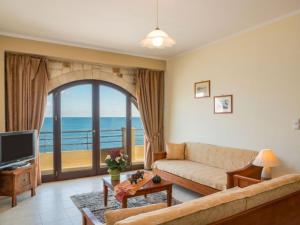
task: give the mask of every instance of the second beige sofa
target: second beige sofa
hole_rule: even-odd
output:
[[[251,163],[255,158],[259,152],[249,150],[239,149],[200,143],[192,143],[190,142],[185,144],[185,156],[184,160],[167,160],[165,152],[156,154],[155,160],[153,167],[154,172],[162,176],[163,178],[171,180],[175,183],[205,195],[229,188],[233,186],[232,179],[234,174],[244,175],[255,178],[260,178],[261,168],[251,165]]]

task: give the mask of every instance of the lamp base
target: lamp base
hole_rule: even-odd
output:
[[[264,167],[262,171],[261,178],[263,180],[270,180],[272,177],[272,172],[271,167]]]

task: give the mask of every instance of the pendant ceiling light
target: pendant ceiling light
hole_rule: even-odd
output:
[[[162,48],[171,47],[175,44],[175,40],[170,37],[167,33],[161,30],[160,31],[158,20],[158,0],[156,0],[156,26],[155,30],[151,31],[146,37],[146,38],[141,41],[141,45],[144,47],[151,48]]]

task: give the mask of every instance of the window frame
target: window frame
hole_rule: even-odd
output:
[[[53,153],[53,164],[54,174],[43,175],[42,178],[43,182],[76,178],[99,175],[106,174],[108,169],[105,167],[100,167],[100,123],[100,86],[106,86],[121,92],[126,98],[126,147],[129,159],[128,158],[129,164],[127,170],[143,169],[144,165],[142,164],[132,164],[131,126],[132,122],[131,103],[133,103],[138,110],[137,100],[132,94],[123,88],[113,83],[106,81],[89,79],[87,80],[83,80],[75,81],[65,84],[54,89],[49,92],[48,95],[53,94],[53,103],[52,107],[53,119],[53,147],[54,145]],[[82,170],[67,172],[63,172],[61,169],[61,93],[62,91],[72,87],[86,84],[91,84],[92,88],[92,125],[94,133],[92,149],[92,170]]]

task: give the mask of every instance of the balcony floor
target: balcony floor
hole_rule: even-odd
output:
[[[90,150],[75,150],[71,151],[63,151],[61,155],[62,165],[62,170],[65,172],[70,171],[74,171],[90,169],[92,168],[92,151]],[[40,153],[41,170],[43,175],[52,174],[53,174],[53,155],[52,151],[47,153]],[[137,145],[133,147],[132,156],[132,164],[142,164],[144,160],[144,147],[142,146],[137,146]],[[107,150],[102,150],[101,153],[101,159],[105,159],[107,155],[110,152]],[[101,161],[101,167],[106,167],[105,161]]]
[[[29,191],[18,196],[18,205],[13,208],[10,207],[11,199],[7,197],[0,197],[0,217],[1,225],[55,225],[59,224],[68,225],[82,225],[81,214],[69,197],[75,194],[85,193],[102,190],[102,185],[101,176],[96,176],[94,177],[84,178],[64,181],[47,183],[41,185],[37,190],[37,195],[31,199]],[[177,199],[183,202],[197,198],[200,195],[174,185],[173,192],[173,196]]]

